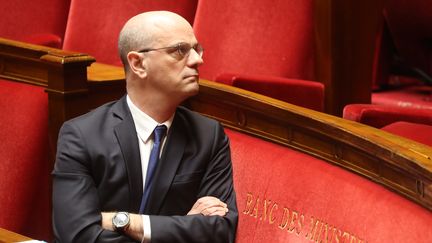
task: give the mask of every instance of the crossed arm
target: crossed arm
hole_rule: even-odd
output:
[[[142,239],[143,231],[141,216],[137,214],[132,214],[131,232],[126,235],[112,231],[112,214],[100,212],[129,208],[127,199],[128,195],[127,178],[118,178],[117,182],[113,184],[109,176],[122,170],[121,163],[112,164],[108,167],[100,167],[100,162],[91,163],[93,157],[99,156],[100,152],[88,151],[88,147],[81,131],[71,123],[62,128],[59,139],[58,155],[53,173],[53,222],[55,237],[62,242],[134,242]],[[200,189],[196,196],[198,199],[186,215],[149,215],[151,226],[151,238],[153,242],[234,242],[237,220],[237,212],[232,177],[232,170],[229,152],[229,143],[222,129],[217,129],[218,138],[211,161],[207,167],[207,171],[200,183]],[[101,183],[112,189],[100,192]],[[117,191],[120,195],[113,197],[112,191]],[[99,150],[106,149],[100,145]],[[211,195],[218,198],[205,197]],[[97,181],[94,177],[97,172]]]
[[[198,199],[195,203],[192,208],[187,215],[192,215],[201,214],[205,216],[225,216],[229,210],[226,203],[222,202],[218,198],[210,196],[206,196]],[[141,241],[143,238],[143,234],[142,215],[136,214],[130,214],[130,224],[128,228],[125,233],[127,235],[131,238],[135,240]],[[102,228],[106,230],[114,231],[112,224],[112,219],[115,213],[111,212],[102,212]]]

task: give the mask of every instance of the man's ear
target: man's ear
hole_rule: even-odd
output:
[[[127,54],[128,63],[131,71],[141,78],[145,78],[147,74],[145,64],[145,62],[141,57],[140,53],[133,51]]]

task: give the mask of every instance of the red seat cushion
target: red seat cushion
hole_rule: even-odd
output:
[[[225,129],[230,139],[234,173],[234,180],[239,211],[239,223],[237,233],[237,243],[266,242],[421,242],[432,242],[432,232],[430,228],[432,221],[432,214],[426,209],[396,194],[373,182],[358,175],[303,153],[234,131]]]
[[[0,139],[1,143],[0,150],[0,169],[2,173],[0,179],[0,227],[37,239],[50,240],[51,236],[51,182],[50,177],[51,165],[49,160],[48,131],[48,100],[44,88],[26,84],[0,80],[0,112],[2,116],[0,124]]]
[[[394,106],[427,109],[432,109],[432,87],[423,85],[417,85],[395,90],[389,90],[381,92],[376,92],[372,94],[372,104],[383,105]]]
[[[420,143],[426,144],[427,145],[432,146],[432,127],[431,125],[427,125],[407,122],[396,122],[383,127],[381,129],[397,135],[411,139]]]

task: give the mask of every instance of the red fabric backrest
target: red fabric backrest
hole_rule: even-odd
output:
[[[48,134],[48,98],[44,88],[26,84],[0,80],[0,112],[2,116],[0,124],[0,170],[1,174],[0,181],[0,227],[37,239],[46,240],[51,240],[51,196],[50,192],[51,184],[50,176]]]
[[[198,41],[205,47],[204,58],[204,64],[200,68],[200,78],[215,80],[218,75],[225,73],[260,75],[270,75],[298,79],[315,80],[314,69],[313,4],[313,0],[245,0],[241,1],[223,0],[216,1],[200,1],[198,5],[194,25]]]
[[[237,243],[288,242],[393,242],[432,242],[432,232],[430,228],[432,221],[432,214],[427,210],[367,179],[316,158],[270,142],[227,129],[226,132],[229,137],[232,154],[235,187],[239,212],[239,223],[237,231]]]
[[[61,41],[64,35],[69,8],[70,0],[42,0],[38,1],[18,0],[11,1],[0,1],[0,13],[1,17],[0,26],[0,37],[33,43],[34,44],[40,44],[60,48],[61,46]]]
[[[72,0],[66,31],[63,49],[87,53],[95,57],[98,62],[121,66],[121,62],[118,53],[117,43],[119,32],[128,19],[138,14],[146,11],[161,10],[166,10],[178,13],[192,23],[194,18],[197,2],[197,0],[178,0],[174,1],[170,0],[131,0],[127,1],[117,0],[104,1],[98,0]]]

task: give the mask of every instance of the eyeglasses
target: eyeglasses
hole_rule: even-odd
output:
[[[182,58],[188,56],[192,48],[193,49],[194,49],[201,58],[204,50],[202,46],[198,43],[193,46],[188,43],[184,42],[181,42],[177,44],[172,46],[167,47],[155,48],[148,48],[140,50],[137,52],[143,53],[153,51],[161,50],[166,49],[171,49],[173,53],[174,52],[176,51]]]

